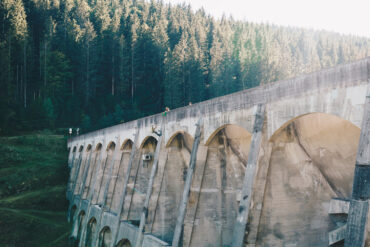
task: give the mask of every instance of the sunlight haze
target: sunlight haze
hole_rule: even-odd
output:
[[[231,15],[236,19],[260,23],[267,23],[288,26],[311,28],[318,30],[324,29],[324,30],[337,32],[347,34],[370,37],[370,30],[369,26],[370,20],[369,9],[370,5],[370,1],[366,0],[353,0],[349,1],[339,0],[312,0],[308,1],[294,0],[252,0],[168,0],[164,0],[171,3],[189,3],[194,10],[203,7],[207,13],[219,18],[224,14],[227,16]]]

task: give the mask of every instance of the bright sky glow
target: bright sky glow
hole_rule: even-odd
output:
[[[267,23],[288,26],[311,28],[318,30],[324,30],[337,32],[345,34],[352,34],[360,36],[365,36],[370,38],[370,0],[165,0],[165,2],[178,3],[186,2],[190,4],[194,10],[203,7],[207,13],[219,18],[225,13],[228,17],[231,13],[235,19],[243,20],[260,23]]]

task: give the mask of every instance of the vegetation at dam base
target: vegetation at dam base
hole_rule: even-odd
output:
[[[365,57],[370,55],[370,39],[325,32],[237,21],[232,18],[215,19],[202,10],[194,11],[187,5],[176,6],[165,4],[161,1],[120,0],[1,0],[0,8],[0,134],[7,134],[12,131],[77,126],[84,132],[105,127],[163,111],[167,105],[171,109],[251,87]]]
[[[67,216],[68,203],[65,196],[68,175],[66,141],[65,137],[46,132],[39,132],[20,136],[4,137],[0,137],[0,246],[13,247],[43,247],[41,246],[63,247],[68,246],[68,238],[70,233],[71,225],[67,221]]]

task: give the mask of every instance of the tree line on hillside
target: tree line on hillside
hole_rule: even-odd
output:
[[[84,132],[160,112],[167,106],[171,109],[249,88],[266,83],[365,57],[370,55],[370,39],[341,35],[334,33],[238,21],[226,16],[217,21],[202,9],[194,12],[189,5],[169,5],[161,1],[123,0],[1,0],[0,8],[0,135],[13,131],[78,126]]]

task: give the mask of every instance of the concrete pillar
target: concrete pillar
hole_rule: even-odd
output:
[[[120,198],[119,208],[117,216],[117,220],[115,230],[116,231],[112,233],[113,239],[113,244],[116,244],[118,235],[121,216],[123,209],[126,195],[127,191],[127,186],[129,181],[131,170],[135,155],[138,143],[139,135],[139,130],[140,130],[137,125],[134,141],[131,152],[130,157],[129,163],[128,165],[124,179],[124,183],[122,191],[121,200]]]
[[[112,160],[109,165],[108,178],[106,182],[103,186],[104,192],[102,205],[102,209],[104,209],[106,202],[108,191],[109,184],[112,177],[112,173],[114,164],[118,155],[119,155],[120,151],[120,147],[119,136],[118,137],[117,135],[115,144],[116,144],[114,152],[112,159]]]
[[[81,195],[81,199],[84,191],[84,190],[88,173],[88,171],[90,167],[91,159],[93,151],[93,148],[95,144],[94,140],[91,145],[91,148],[89,152],[89,156],[87,161],[87,165],[86,163],[85,167],[81,184],[79,190],[79,194]]]
[[[253,190],[252,199],[252,207],[251,205],[249,216],[247,220],[247,224],[245,232],[245,240],[248,244],[246,246],[250,247],[255,246],[257,239],[262,211],[268,174],[273,145],[268,139],[267,124],[264,124],[262,131],[262,139],[260,149],[256,174]]]
[[[67,189],[67,199],[71,199],[69,195],[71,191],[71,184],[73,176],[75,169],[76,169],[74,165],[76,153],[78,150],[78,145],[77,143],[75,147],[76,147],[75,151],[74,152],[72,147],[72,156],[71,161],[69,165],[70,169],[69,180],[68,178]]]
[[[179,205],[179,211],[178,215],[175,229],[172,243],[172,247],[176,247],[180,246],[181,238],[183,231],[184,220],[186,211],[187,204],[189,199],[190,189],[192,182],[193,175],[196,164],[196,159],[199,145],[201,136],[201,131],[203,124],[203,120],[204,119],[200,118],[197,124],[194,141],[191,154],[189,168],[187,172],[187,176],[184,188],[182,199],[180,204]]]
[[[367,229],[367,223],[370,195],[370,87],[369,85],[364,108],[364,113],[363,118],[360,138],[356,160],[356,164],[354,178],[352,196],[350,203],[350,207],[348,216],[346,233],[345,238],[345,247],[357,246],[361,247],[365,245]]]
[[[259,104],[257,108],[252,136],[252,140],[248,157],[243,185],[237,219],[236,220],[233,233],[233,238],[232,247],[241,247],[244,241],[245,229],[248,219],[253,186],[256,172],[257,162],[259,155],[260,148],[261,144],[263,123],[264,123],[266,105]]]
[[[92,182],[91,189],[88,194],[86,199],[88,200],[88,207],[86,214],[86,218],[84,219],[82,233],[81,240],[79,244],[80,247],[82,247],[86,240],[86,232],[88,223],[90,219],[91,206],[92,202],[91,201],[93,197],[95,185],[96,183],[98,172],[100,168],[102,162],[102,158],[105,148],[106,142],[104,138],[102,145],[102,148],[100,152],[99,159],[97,164],[95,167],[95,171],[93,171],[92,176]]]
[[[162,147],[164,147],[160,152],[159,157],[158,169],[154,183],[150,202],[149,203],[148,212],[148,216],[146,221],[147,223],[145,227],[145,232],[147,232],[151,233],[155,218],[155,214],[157,209],[159,196],[161,191],[162,184],[164,176],[164,173],[168,157],[168,150],[169,149],[165,148],[163,144]]]
[[[183,247],[190,247],[190,244],[195,221],[196,213],[198,207],[199,197],[200,197],[206,162],[208,151],[208,146],[202,145],[198,146],[198,151],[196,161],[196,166],[194,172],[194,179],[193,179],[189,198],[192,203],[187,205],[186,214],[184,221],[183,243]]]
[[[73,183],[72,186],[72,199],[74,196],[74,194],[78,179],[79,175],[82,171],[81,170],[81,165],[83,161],[84,154],[85,142],[82,147],[84,148],[80,151],[79,152],[79,157],[77,165],[76,163],[77,167],[75,173],[74,178],[72,182]]]
[[[154,179],[157,171],[159,156],[160,150],[162,146],[162,141],[164,133],[164,122],[162,117],[160,134],[159,139],[156,148],[154,157],[154,161],[152,167],[149,181],[145,199],[142,212],[141,215],[139,228],[138,235],[136,239],[136,247],[140,247],[142,245],[144,228],[146,224],[146,220],[148,216],[148,211],[149,203],[153,188]]]

